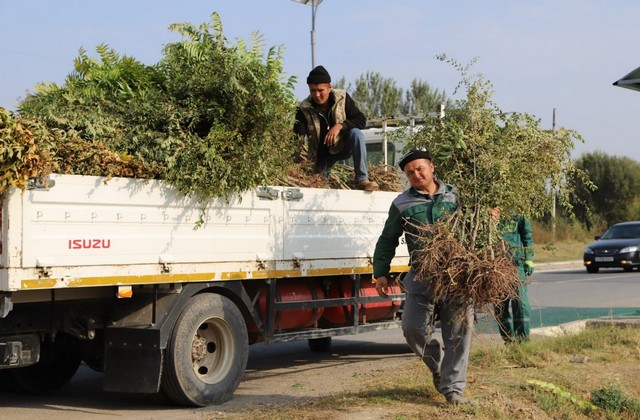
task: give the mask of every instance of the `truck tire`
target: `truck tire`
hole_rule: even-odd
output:
[[[2,389],[14,392],[42,395],[58,389],[69,382],[75,374],[82,361],[79,341],[66,335],[58,335],[54,341],[45,341],[41,343],[40,356],[39,362],[30,366],[3,370],[0,380]]]
[[[191,406],[204,406],[212,404],[220,404],[231,399],[243,376],[248,357],[248,339],[246,326],[240,310],[230,299],[217,294],[205,293],[191,298],[176,322],[166,350],[161,388],[165,395],[180,405]]]

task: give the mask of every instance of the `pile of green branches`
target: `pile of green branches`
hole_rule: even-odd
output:
[[[2,177],[4,186],[23,186],[29,177],[42,177],[53,171],[70,174],[162,179],[172,187],[203,202],[218,197],[227,197],[259,186],[276,184],[338,188],[353,188],[353,170],[338,164],[327,181],[314,174],[304,162],[293,164],[292,155],[302,146],[292,132],[296,101],[293,94],[294,77],[283,77],[282,48],[270,48],[265,54],[262,36],[251,34],[251,46],[239,39],[233,44],[224,37],[220,16],[214,12],[210,22],[198,26],[188,23],[175,23],[169,28],[180,34],[183,40],[166,45],[162,59],[155,65],[146,65],[131,57],[120,55],[104,44],[97,47],[98,58],[89,57],[81,48],[71,71],[61,86],[52,83],[42,84],[20,104],[18,118],[3,110],[5,124]],[[396,171],[373,167],[371,178],[378,181],[382,188],[395,191],[401,189]],[[31,132],[11,131],[14,123],[31,127]]]
[[[175,23],[169,28],[183,36],[180,41],[165,45],[162,59],[154,65],[146,65],[131,57],[121,56],[104,44],[97,47],[98,59],[90,57],[82,49],[63,85],[42,84],[18,106],[19,117],[39,122],[48,132],[36,140],[39,146],[51,152],[62,164],[61,169],[64,173],[115,175],[114,166],[123,165],[120,175],[159,178],[178,190],[203,202],[215,197],[227,197],[268,183],[285,170],[296,144],[292,131],[295,100],[293,93],[294,78],[283,77],[282,48],[271,48],[265,52],[261,35],[252,34],[251,46],[242,40],[232,43],[224,37],[220,17],[214,11],[210,21],[199,26],[188,23]]]

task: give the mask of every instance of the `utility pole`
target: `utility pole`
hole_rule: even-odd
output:
[[[552,192],[551,190],[552,198],[551,218],[552,228],[552,242],[556,242],[556,186],[552,184]],[[556,125],[556,110],[557,109],[553,108],[552,125],[552,130],[555,135]]]
[[[315,36],[315,22],[316,12],[319,5],[323,0],[292,0],[292,1],[303,4],[311,6],[312,12],[311,38],[311,57],[312,69],[315,68],[315,47],[316,43]]]

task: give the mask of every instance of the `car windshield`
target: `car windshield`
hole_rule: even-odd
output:
[[[625,239],[640,238],[640,225],[627,225],[623,226],[613,226],[606,231],[601,237],[601,239]]]

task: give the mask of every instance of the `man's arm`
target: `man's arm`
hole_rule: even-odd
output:
[[[388,216],[381,234],[377,241],[374,253],[373,260],[374,277],[376,278],[389,275],[390,265],[395,255],[395,251],[399,243],[399,239],[403,232],[402,225],[402,218],[400,213],[396,207],[392,205],[389,210]]]
[[[350,129],[355,128],[364,129],[366,126],[366,118],[364,114],[360,111],[353,100],[347,92],[345,100],[345,107],[346,119],[341,123],[344,130],[345,129]]]
[[[395,206],[391,205],[389,212],[383,231],[376,244],[373,260],[375,289],[380,297],[388,297],[389,287],[388,275],[390,270],[390,265],[392,260],[395,255],[395,250],[399,243],[399,238],[403,233],[401,215]]]
[[[533,254],[534,256],[533,241],[533,236],[530,221],[522,216],[518,225],[518,229],[523,247],[524,257],[525,257],[524,266],[524,271],[526,276],[531,276],[534,271]]]
[[[304,115],[300,109],[297,109],[296,114],[293,130],[296,135],[303,136],[307,134],[307,128],[306,119]]]
[[[533,235],[530,220],[523,217],[519,225],[519,232],[521,239],[523,245],[524,251],[525,260],[529,261],[533,261],[534,253],[534,246]]]

